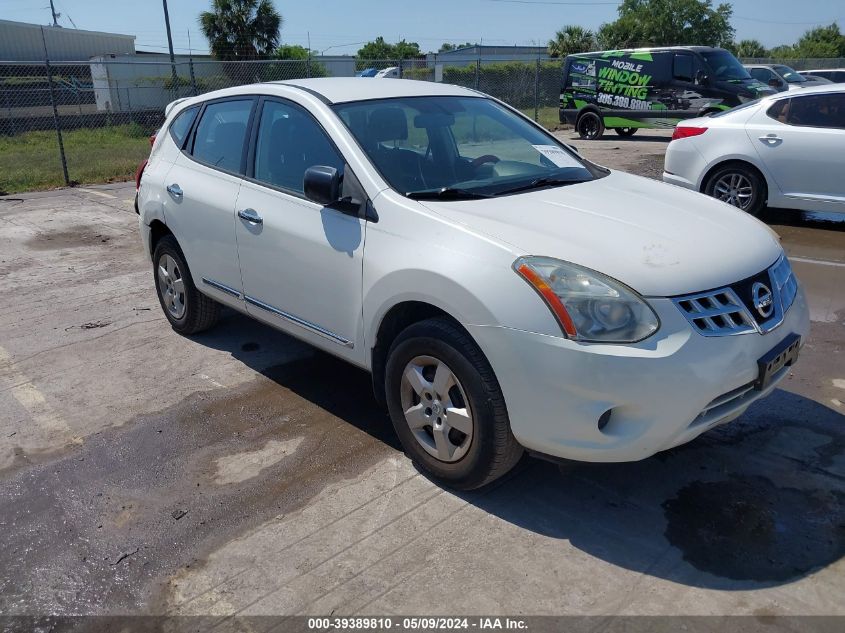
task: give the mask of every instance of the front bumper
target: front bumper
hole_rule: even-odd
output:
[[[756,400],[768,394],[788,372],[787,368],[778,373],[763,392],[747,388],[758,378],[757,361],[791,333],[799,334],[804,342],[809,332],[809,313],[802,288],[780,326],[764,335],[758,333],[708,338],[694,331],[670,299],[649,299],[661,321],[661,329],[651,338],[634,345],[583,344],[563,338],[501,327],[472,326],[468,328],[489,358],[503,391],[514,436],[527,449],[555,457],[596,462],[635,461],[689,441],[709,429],[737,418]],[[611,415],[601,430],[599,420],[609,410]]]

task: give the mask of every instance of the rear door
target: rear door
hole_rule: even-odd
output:
[[[238,97],[207,102],[204,106],[185,151],[180,154],[166,177],[168,202],[166,220],[183,250],[195,284],[201,291],[224,302],[239,301],[242,287],[235,237],[235,204],[242,180],[246,156],[247,133],[256,99],[249,97]]]
[[[761,109],[746,123],[746,131],[760,158],[784,195],[796,201],[796,206],[821,210],[845,210],[845,184],[842,179],[845,172],[845,93],[818,93],[778,100],[766,110]]]
[[[257,116],[252,164],[237,199],[236,233],[246,306],[249,313],[317,346],[355,362],[362,361],[362,273],[365,221],[333,207],[324,207],[307,199],[303,192],[304,171],[317,164],[333,167],[343,174],[343,195],[362,203],[364,194],[341,155],[316,119],[304,108],[290,101],[274,98],[264,98]]]

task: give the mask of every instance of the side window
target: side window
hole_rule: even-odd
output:
[[[177,115],[170,125],[169,130],[171,136],[175,144],[181,149],[192,124],[199,110],[199,105],[186,109]]]
[[[304,173],[309,167],[320,165],[335,167],[342,175],[345,162],[330,141],[327,135],[311,115],[298,106],[274,101],[266,101],[263,106],[258,131],[255,155],[254,178],[265,183],[302,194],[304,189],[303,185]]]
[[[769,70],[764,68],[753,68],[749,70],[749,74],[755,79],[764,83],[768,83],[769,80],[773,77],[773,73]]]
[[[787,114],[786,121],[789,125],[829,128],[845,129],[845,93],[827,93],[790,98],[791,103]]]
[[[192,154],[196,159],[222,169],[240,173],[248,124],[253,99],[211,103],[207,106],[197,126]]]
[[[693,59],[692,55],[686,54],[675,54],[673,61],[673,77],[677,80],[691,82],[693,81]]]

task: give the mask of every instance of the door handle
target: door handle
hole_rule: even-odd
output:
[[[167,192],[175,198],[182,198],[183,192],[181,188],[178,184],[174,183],[166,187]]]
[[[763,141],[764,143],[771,144],[782,142],[783,139],[775,134],[769,134],[764,136],[759,137],[759,140]]]
[[[237,213],[238,217],[244,220],[253,224],[263,224],[263,219],[254,209],[250,208],[246,208],[238,211]]]

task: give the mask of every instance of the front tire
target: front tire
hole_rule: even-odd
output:
[[[193,282],[186,260],[175,238],[168,234],[157,243],[153,254],[155,286],[162,310],[175,331],[184,335],[194,334],[209,329],[215,325],[219,317],[219,304],[198,291]]]
[[[704,189],[706,194],[729,204],[754,216],[760,215],[767,197],[765,182],[757,171],[742,164],[734,163],[725,165],[717,169],[708,179]]]
[[[603,119],[599,114],[593,111],[588,111],[581,114],[578,118],[576,124],[576,130],[581,138],[587,140],[595,140],[601,138],[605,130]]]
[[[385,387],[389,412],[396,432],[406,452],[423,471],[452,488],[467,490],[480,487],[504,475],[520,460],[523,450],[512,434],[503,395],[489,362],[468,334],[446,318],[433,318],[413,324],[399,334],[389,350],[385,372]]]

